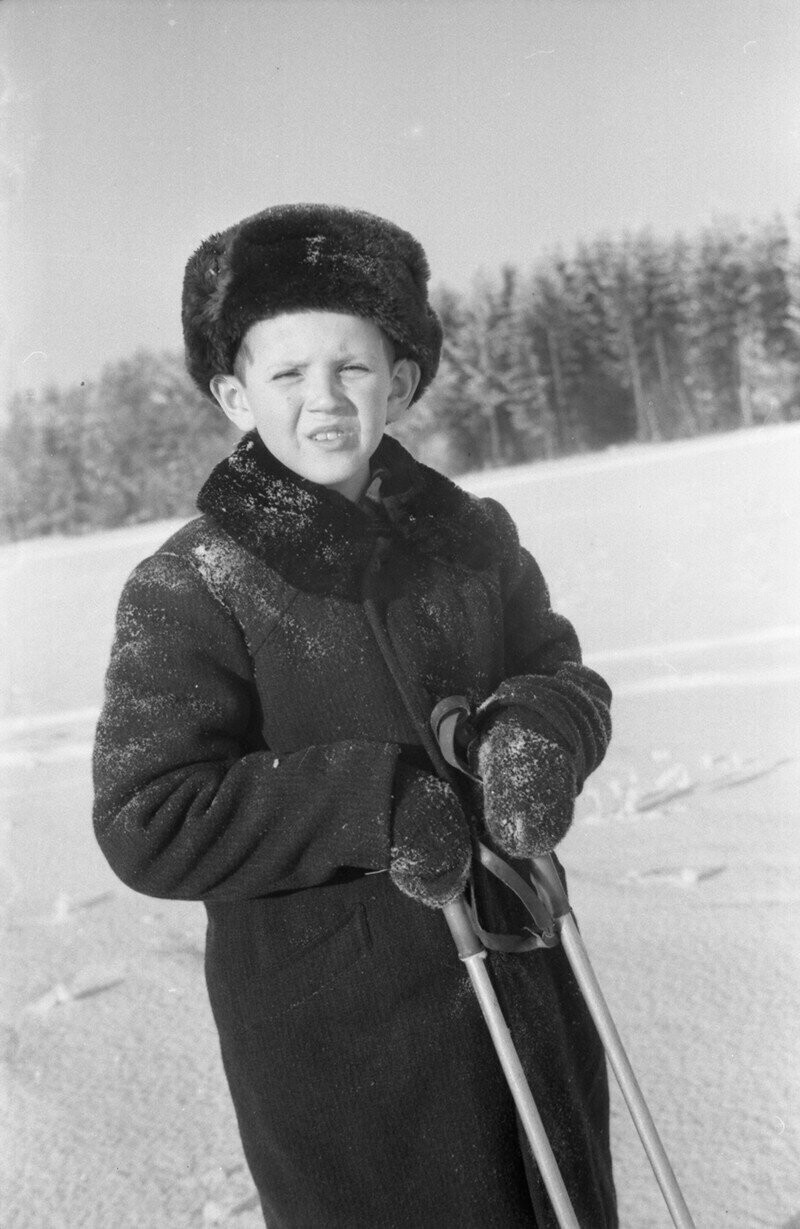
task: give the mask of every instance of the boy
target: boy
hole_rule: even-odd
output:
[[[410,457],[383,429],[422,394],[437,370],[442,330],[427,300],[428,263],[417,241],[393,224],[361,212],[308,204],[268,209],[204,242],[187,264],[182,313],[188,367],[196,383],[247,434],[201,489],[200,515],[136,569],[123,592],[95,753],[96,835],[113,868],[132,888],[156,896],[203,900],[208,914],[206,979],[242,1140],[270,1229],[550,1226],[555,1222],[479,1011],[440,910],[466,885],[476,835],[513,860],[553,849],[570,824],[575,793],[602,758],[610,732],[607,685],[583,665],[573,628],[552,611],[542,576],[499,504],[474,498]],[[615,1226],[604,1056],[562,952],[492,953],[493,978],[581,1225]],[[471,761],[485,783],[470,803],[438,775],[424,749],[423,727],[436,702],[457,693],[478,707]],[[512,930],[517,912],[476,867],[472,875],[487,927]]]

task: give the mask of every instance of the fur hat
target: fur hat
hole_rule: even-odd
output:
[[[418,362],[422,374],[414,399],[418,398],[437,372],[442,339],[441,325],[427,298],[429,268],[423,248],[410,234],[386,220],[366,212],[316,204],[290,204],[266,209],[207,239],[187,262],[183,288],[182,317],[188,371],[202,392],[210,397],[209,382],[215,374],[231,374],[238,349],[248,329],[258,321],[285,312],[316,309],[342,312],[373,320],[395,345],[398,355]]]

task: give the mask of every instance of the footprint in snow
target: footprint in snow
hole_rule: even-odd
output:
[[[63,1005],[89,999],[114,989],[125,981],[127,975],[125,965],[114,964],[109,966],[88,965],[79,971],[69,983],[59,982],[26,1006],[25,1011],[34,1016],[42,1018],[48,1016],[53,1009]]]
[[[628,884],[641,884],[645,886],[662,883],[668,883],[683,887],[694,887],[703,881],[717,876],[726,870],[725,865],[705,868],[685,867],[667,867],[655,868],[644,871],[631,870],[624,878],[624,882]]]
[[[757,757],[742,758],[736,755],[706,759],[706,766],[709,772],[708,785],[711,790],[726,789],[742,785],[759,779],[792,762],[792,757],[784,756],[768,760]]]
[[[105,891],[99,894],[81,899],[74,899],[69,894],[62,892],[55,898],[51,912],[46,915],[38,915],[34,917],[34,921],[50,925],[62,925],[72,920],[79,911],[91,909],[112,899],[115,894],[111,891]]]

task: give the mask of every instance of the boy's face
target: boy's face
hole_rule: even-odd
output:
[[[254,324],[245,335],[237,362],[237,375],[218,375],[210,382],[213,393],[225,412],[242,430],[256,429],[270,452],[287,467],[308,480],[331,488],[353,500],[359,499],[369,482],[369,463],[387,425],[408,407],[419,379],[419,367],[409,359],[394,360],[390,346],[380,329],[372,321],[345,314],[317,310],[283,314]]]

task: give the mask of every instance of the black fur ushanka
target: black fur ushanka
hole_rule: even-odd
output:
[[[518,1137],[515,1112],[477,1006],[441,914],[403,897],[382,871],[388,868],[395,769],[400,759],[419,762],[419,737],[370,629],[361,599],[368,590],[412,691],[424,707],[454,693],[479,703],[492,694],[528,706],[545,732],[573,755],[579,783],[602,759],[609,733],[607,686],[583,665],[572,626],[552,611],[542,576],[501,506],[466,494],[385,437],[373,461],[385,472],[383,518],[290,473],[250,434],[212,474],[198,500],[202,513],[135,570],[123,592],[95,750],[95,832],[112,867],[129,886],[151,895],[204,901],[208,914],[206,981],[246,1154],[271,1229],[339,1226],[496,1229],[555,1225],[539,1176]],[[581,1225],[616,1225],[608,1134],[607,1082],[601,1047],[562,952],[557,950],[490,957],[493,976]],[[500,890],[482,883],[487,926],[506,930],[520,921]]]
[[[437,371],[442,340],[442,326],[428,299],[429,266],[423,249],[415,238],[393,222],[364,211],[321,204],[289,204],[270,207],[206,239],[187,262],[183,284],[182,315],[187,368],[203,395],[211,397],[209,382],[215,374],[232,372],[238,348],[251,325],[280,313],[315,310],[336,311],[373,321],[395,345],[397,357],[406,357],[418,363],[421,375],[412,400],[419,399]]]

